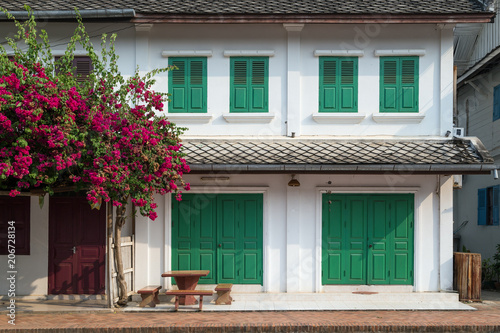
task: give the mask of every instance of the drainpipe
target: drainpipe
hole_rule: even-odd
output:
[[[80,10],[79,13],[83,19],[98,19],[115,18],[113,19],[122,18],[135,18],[135,9],[96,9],[94,10]],[[36,10],[32,12],[36,19],[53,20],[74,20],[77,16],[76,11],[72,10],[52,10],[44,11]],[[10,13],[18,20],[27,20],[30,14],[26,11],[11,11]],[[6,14],[0,11],[0,21],[5,20],[9,20]]]

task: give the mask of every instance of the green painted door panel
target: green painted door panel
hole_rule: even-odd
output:
[[[365,195],[345,194],[322,194],[322,284],[402,284],[411,285],[413,281],[413,212],[414,198],[413,194],[369,194]]]
[[[388,239],[390,236],[390,214],[387,201],[384,196],[371,196],[368,201],[369,209],[368,222],[368,239],[369,243],[367,251],[368,251],[368,284],[389,284],[388,273],[388,245]]]
[[[184,194],[181,202],[172,199],[172,269],[198,270],[203,269],[210,270],[210,275],[200,278],[200,283],[221,283],[262,284],[262,245],[263,231],[262,227],[263,217],[263,194],[226,194],[212,195]]]
[[[343,202],[342,198],[336,197],[330,194],[323,194],[322,199],[322,242],[323,246],[322,255],[322,284],[341,284],[344,274],[343,266],[344,262],[342,250],[344,245],[343,225],[344,217]]]
[[[215,275],[214,275],[216,260],[215,252],[216,230],[216,220],[214,199],[203,196],[197,196],[193,194],[183,194],[183,200],[179,202],[176,199],[172,200],[172,269],[177,270],[210,270],[210,275],[200,278],[200,283],[215,283]]]
[[[344,282],[350,284],[360,284],[365,283],[366,279],[366,210],[366,198],[363,196],[348,196],[345,200],[345,206],[347,210],[346,219],[344,226],[346,233],[346,243],[349,247],[344,251],[347,258],[347,264],[345,268],[346,272]]]

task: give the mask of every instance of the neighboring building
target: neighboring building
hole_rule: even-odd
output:
[[[500,24],[497,19],[494,23],[489,23],[466,25],[457,25],[455,43],[457,50],[455,54],[455,62],[458,68],[458,82],[456,126],[464,129],[466,136],[476,136],[482,141],[493,157],[496,165],[500,166]],[[463,185],[461,189],[455,190],[455,203],[454,216],[456,235],[460,240],[460,249],[464,246],[472,252],[481,253],[483,259],[491,257],[496,251],[496,245],[500,243],[499,209],[500,205],[500,180],[493,175],[468,175],[463,177]],[[497,16],[500,10],[500,2],[496,0],[490,4],[496,8]]]
[[[56,56],[61,51],[75,24],[60,22],[76,4],[91,23],[85,24],[92,35],[115,31],[119,34],[116,45],[121,71],[130,75],[138,65],[142,72],[171,64],[180,69],[158,77],[157,89],[170,92],[173,98],[168,108],[169,119],[189,129],[183,137],[192,171],[187,177],[192,189],[179,203],[168,196],[158,199],[158,217],[154,222],[139,216],[130,231],[135,237],[134,291],[150,283],[172,288],[170,279],[163,280],[160,273],[172,269],[208,269],[212,272],[199,283],[233,282],[235,291],[264,292],[327,292],[360,289],[390,292],[416,292],[447,291],[452,290],[453,174],[489,174],[493,166],[490,155],[476,138],[454,138],[447,135],[453,131],[453,28],[456,23],[489,23],[495,15],[473,0],[381,1],[214,1],[129,2],[117,0],[112,11],[102,2],[86,1],[86,6],[69,0],[56,9],[50,4],[32,6],[39,11],[59,9],[45,26],[53,42]],[[30,200],[31,255],[18,257],[19,294],[43,295],[62,292],[53,278],[65,281],[59,261],[46,258],[55,246],[50,235],[70,235],[71,231],[54,231],[52,211],[68,215],[75,203],[64,203],[64,198],[45,200],[51,203],[40,210],[37,197]],[[66,248],[67,267],[85,267],[78,257],[80,246]],[[7,23],[1,23],[3,37],[12,27]],[[11,10],[22,10],[1,0],[0,4]],[[67,213],[55,208],[66,205]],[[0,295],[7,292],[1,284]],[[58,264],[49,270],[49,262]]]

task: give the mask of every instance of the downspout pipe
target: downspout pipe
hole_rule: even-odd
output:
[[[122,18],[135,18],[135,9],[96,9],[94,10],[79,10],[79,13],[82,19],[104,19],[115,18],[113,19]],[[76,11],[72,10],[53,10],[45,11],[35,10],[32,12],[36,19],[51,20],[75,20],[77,16]],[[28,11],[11,11],[10,13],[18,20],[25,20],[29,18]],[[5,13],[0,12],[0,21],[8,19]]]

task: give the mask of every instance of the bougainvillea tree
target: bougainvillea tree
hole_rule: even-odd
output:
[[[102,202],[111,202],[116,208],[114,242],[121,304],[126,302],[127,290],[121,260],[120,239],[127,205],[131,203],[143,215],[156,219],[154,194],[176,193],[180,200],[181,189],[189,190],[189,184],[184,182],[182,176],[190,170],[183,157],[179,136],[182,130],[169,122],[161,113],[166,95],[152,90],[155,75],[168,69],[157,69],[141,77],[137,71],[130,77],[123,76],[118,69],[114,44],[115,36],[103,36],[99,55],[95,50],[81,21],[69,43],[65,55],[55,60],[51,53],[47,33],[42,30],[37,32],[35,19],[32,15],[28,21],[21,23],[14,20],[18,30],[17,35],[7,40],[12,52],[7,53],[0,45],[0,189],[9,190],[12,197],[23,191],[50,193],[71,186],[78,190],[84,189],[87,194],[87,199],[94,208],[100,207]],[[74,51],[78,45],[85,49],[92,62],[93,72],[84,79],[75,75],[73,65]]]

